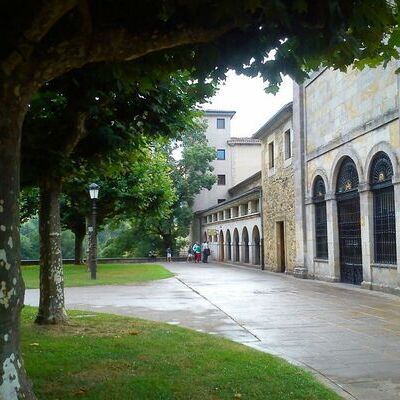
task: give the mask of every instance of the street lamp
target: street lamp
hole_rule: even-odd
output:
[[[98,198],[99,190],[99,186],[92,182],[89,186],[89,194],[92,201],[92,225],[88,229],[90,234],[89,243],[89,266],[91,274],[91,279],[96,280],[97,260],[97,241],[96,220],[96,216],[97,212],[96,201]]]

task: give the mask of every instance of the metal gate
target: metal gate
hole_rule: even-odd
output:
[[[362,259],[361,236],[360,213],[360,202],[358,194],[349,198],[338,200],[338,217],[339,239],[340,252],[341,274],[341,280],[342,282],[360,285],[363,279],[362,270]]]

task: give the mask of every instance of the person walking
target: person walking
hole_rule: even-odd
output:
[[[166,250],[166,260],[167,262],[171,262],[172,258],[172,251],[170,247],[169,246]]]
[[[208,263],[208,258],[210,254],[210,250],[208,244],[208,243],[205,239],[204,242],[202,244],[202,251],[203,257],[202,259],[203,263]]]
[[[201,248],[198,242],[196,242],[193,247],[193,250],[195,258],[195,263],[199,263],[201,259]]]
[[[189,246],[187,254],[187,259],[186,261],[188,262],[192,262],[193,260],[193,251],[192,246]]]

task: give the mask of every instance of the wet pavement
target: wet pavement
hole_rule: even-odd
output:
[[[385,400],[400,399],[400,297],[365,290],[348,285],[296,279],[290,276],[231,266],[178,263],[172,263],[165,266],[177,275],[173,278],[130,286],[106,286],[71,288],[66,289],[67,308],[89,310],[133,316],[176,324],[213,334],[217,334],[261,350],[279,355],[310,370],[320,379],[335,388],[344,398],[366,400]],[[38,305],[38,290],[27,290],[25,304]]]

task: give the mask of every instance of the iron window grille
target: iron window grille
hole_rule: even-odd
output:
[[[396,245],[395,210],[394,189],[392,184],[393,170],[392,164],[388,156],[384,152],[380,152],[375,155],[372,163],[370,175],[370,181],[373,194],[373,204],[374,236],[374,259],[376,263],[387,264],[397,264]]]
[[[359,183],[359,179],[356,166],[352,158],[346,157],[343,161],[341,165],[337,180],[336,193],[336,197],[338,201],[338,221],[339,239],[340,255],[341,281],[354,284],[361,284],[363,278],[362,271],[361,225],[360,216],[360,203],[358,189]]]
[[[336,195],[342,195],[347,193],[354,194],[358,189],[359,179],[356,167],[353,161],[347,156],[343,161],[341,166],[337,180],[337,186]]]
[[[313,199],[315,211],[315,232],[316,254],[316,258],[327,260],[328,258],[327,230],[327,221],[326,204],[325,197],[326,191],[324,182],[321,176],[318,176],[315,181],[314,186],[313,195]]]

